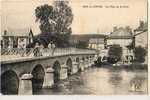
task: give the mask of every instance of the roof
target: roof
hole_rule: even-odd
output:
[[[135,34],[133,35],[135,36],[139,35],[143,33],[147,32],[149,31],[144,30],[146,31],[139,31]]]
[[[115,31],[111,33],[108,37],[108,38],[113,39],[113,38],[116,39],[125,39],[132,38],[132,32],[126,29],[121,27],[122,28],[119,28]]]
[[[9,28],[6,30],[6,34],[4,31],[2,34],[2,36],[14,36],[21,37],[25,37],[29,36],[29,34],[33,31],[29,28],[15,29]]]
[[[134,30],[135,32],[144,31],[148,31],[148,23],[147,22],[143,22],[143,25],[139,25],[139,27],[138,27]]]

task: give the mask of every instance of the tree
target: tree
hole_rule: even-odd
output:
[[[84,41],[80,41],[76,44],[76,48],[86,49],[88,46],[88,42]]]
[[[133,50],[135,58],[135,62],[139,62],[142,63],[145,61],[145,57],[147,53],[147,52],[143,47],[139,46],[137,48],[136,46],[134,50]]]
[[[44,47],[48,47],[47,46],[51,40],[51,36],[53,32],[53,29],[54,23],[52,23],[50,16],[52,16],[54,12],[53,11],[53,6],[50,6],[47,4],[40,6],[35,9],[36,22],[40,22],[40,26],[39,27],[41,31],[41,34],[37,35],[35,39],[33,40],[35,40],[33,44],[35,44],[35,42],[39,42],[39,43],[44,45]]]
[[[45,38],[42,37],[42,39],[46,39],[44,40],[49,42],[52,41],[56,44],[56,46],[60,47],[64,47],[69,45],[69,42],[70,36],[72,32],[72,30],[70,26],[71,26],[73,20],[73,16],[71,7],[69,6],[69,2],[67,1],[54,1],[53,6],[45,5],[40,6],[35,9],[36,21],[38,21],[40,22],[40,26],[39,26],[42,33],[41,34],[47,34],[43,36],[49,36],[47,37],[49,38],[45,37]],[[42,36],[44,35],[40,35]],[[46,42],[45,44],[47,44]]]
[[[54,1],[54,16],[52,16],[53,19],[56,23],[54,30],[55,30],[56,35],[55,35],[58,39],[58,41],[56,41],[57,45],[60,46],[65,47],[63,46],[69,45],[69,42],[70,36],[72,32],[72,30],[70,26],[72,23],[73,19],[73,15],[71,7],[68,5],[70,3],[67,1]]]
[[[39,27],[41,31],[42,34],[47,33],[49,33],[49,35],[52,30],[52,23],[50,23],[50,16],[54,15],[53,14],[53,7],[46,4],[41,6],[40,6],[35,9],[36,22],[37,21],[41,22],[40,23],[40,26]]]
[[[141,20],[140,22],[139,20],[139,26],[133,31],[147,31],[148,29],[148,25],[147,21],[145,22]]]
[[[132,34],[132,28],[130,26],[126,26],[125,28],[127,32],[129,32],[132,36],[133,32]]]
[[[121,45],[113,45],[109,48],[108,55],[109,55],[108,62],[113,63],[115,63],[121,60],[122,54],[122,47],[119,46]]]

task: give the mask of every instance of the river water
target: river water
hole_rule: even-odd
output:
[[[38,92],[33,94],[47,95],[146,95],[148,92],[147,88],[148,82],[148,74],[146,70],[126,71],[128,70],[113,70],[109,68],[97,68],[93,67],[95,68],[90,68],[85,70],[84,72],[78,73],[69,77],[69,78],[65,80],[60,82],[54,87],[50,89],[44,89],[37,91]]]

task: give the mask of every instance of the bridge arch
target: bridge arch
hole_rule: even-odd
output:
[[[60,74],[61,66],[59,61],[55,61],[53,65],[54,73],[54,83],[57,83],[60,79]]]
[[[19,84],[19,78],[17,74],[15,74],[17,73],[12,70],[9,70],[5,72],[1,75],[1,90],[2,94],[7,95],[14,95],[18,94]]]
[[[33,78],[32,79],[32,87],[33,93],[37,91],[37,90],[42,88],[44,80],[45,73],[44,69],[42,65],[39,64],[35,66],[32,71]]]
[[[70,58],[68,58],[66,62],[67,68],[67,74],[68,76],[71,75],[72,71],[72,66],[73,68],[72,63],[72,59]]]

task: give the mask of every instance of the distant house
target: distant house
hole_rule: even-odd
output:
[[[146,49],[147,51],[148,49],[148,25],[146,21],[145,23],[141,21],[140,24],[140,26],[136,29],[134,31],[134,41],[135,47],[141,46],[142,47]],[[148,57],[146,54],[145,60],[144,64],[145,62],[147,65],[148,61]]]
[[[115,44],[116,45],[120,45],[121,46],[123,51],[122,60],[124,61],[131,62],[129,61],[133,60],[133,50],[128,48],[128,46],[132,44],[133,40],[133,37],[132,32],[128,27],[124,28],[122,27],[118,28],[114,27],[114,29],[112,33],[107,37],[107,46],[108,48],[113,45]]]
[[[89,48],[98,50],[102,50],[105,49],[105,38],[92,38],[90,39],[89,40]]]
[[[145,23],[141,21],[140,24],[140,26],[136,29],[134,30],[135,44],[136,47],[139,46],[146,48],[148,48],[148,25],[146,21]]]
[[[33,42],[33,33],[31,29],[10,29],[6,30],[3,32],[1,38],[2,36],[1,43],[1,48],[26,48],[27,45]]]
[[[88,42],[89,48],[99,50],[104,49],[105,45],[105,41],[106,35],[98,34],[83,34],[77,35],[79,34],[73,34],[71,37],[70,42],[74,44],[78,43],[79,41],[83,41]]]
[[[136,31],[134,36],[135,38],[135,45],[136,47],[140,46],[146,48],[148,48],[148,31]]]

